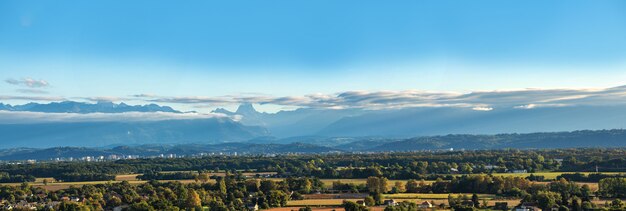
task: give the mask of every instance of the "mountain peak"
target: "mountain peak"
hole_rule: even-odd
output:
[[[242,103],[238,108],[235,113],[240,114],[249,114],[258,113],[254,108],[252,104],[250,103]]]

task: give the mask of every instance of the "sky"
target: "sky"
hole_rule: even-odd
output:
[[[512,91],[518,95],[528,90],[609,90],[626,84],[626,1],[549,1],[537,0],[515,1],[450,1],[446,0],[418,1],[317,0],[313,1],[122,1],[8,1],[0,1],[0,102],[13,104],[70,100],[91,102],[105,100],[135,104],[158,103],[187,111],[192,110],[207,112],[218,107],[234,108],[244,100],[263,104],[257,107],[270,112],[306,106],[321,106],[319,98],[342,98],[347,93],[375,94],[386,93],[435,93],[469,96],[473,93],[498,93]],[[407,105],[415,105],[425,98],[408,98]],[[489,103],[471,101],[482,108],[491,108]],[[335,108],[335,104],[323,104],[324,108]],[[291,103],[303,99],[309,103]],[[520,106],[533,104],[520,102]]]

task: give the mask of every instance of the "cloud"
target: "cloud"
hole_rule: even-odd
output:
[[[478,91],[464,93],[458,92],[437,92],[413,90],[397,91],[349,91],[332,94],[312,94],[301,96],[288,96],[276,97],[268,95],[224,96],[212,97],[207,96],[175,97],[169,97],[150,95],[134,95],[141,96],[142,100],[163,103],[193,104],[219,106],[246,103],[269,104],[312,108],[335,109],[357,108],[364,109],[390,109],[414,107],[458,107],[467,108],[479,111],[488,111],[506,108],[529,109],[544,107],[578,106],[593,105],[626,105],[626,86],[599,89],[534,89],[512,90]]]
[[[90,113],[86,114],[72,113],[51,113],[37,112],[15,111],[0,111],[0,121],[3,124],[24,124],[31,123],[54,122],[99,122],[122,121],[126,122],[131,121],[151,121],[172,120],[195,119],[220,118],[232,118],[224,114],[219,114],[213,113],[209,114],[191,113],[149,112],[151,113],[143,112],[108,113]]]
[[[96,97],[83,97],[82,99],[94,102],[117,102],[131,100],[130,98],[124,97],[105,96],[98,96]]]
[[[54,101],[65,101],[66,99],[62,97],[50,96],[16,96],[4,95],[0,95],[0,100],[17,100],[36,101],[49,101],[47,102]]]
[[[32,88],[40,88],[47,87],[50,85],[47,81],[43,80],[38,80],[27,77],[28,78],[18,79],[6,79],[5,82],[13,85],[24,86]]]
[[[31,94],[49,94],[49,92],[43,90],[33,89],[16,89],[15,91],[20,93]]]
[[[473,108],[472,109],[472,110],[481,111],[490,111],[494,109],[490,107],[475,107]]]

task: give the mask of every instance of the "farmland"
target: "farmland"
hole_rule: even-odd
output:
[[[576,169],[589,169],[590,166],[616,170],[621,169],[623,153],[615,150],[605,151],[600,150],[516,151],[476,151],[446,153],[404,153],[349,155],[340,154],[320,155],[296,155],[272,157],[231,157],[225,156],[194,158],[120,160],[112,162],[46,162],[23,165],[0,165],[0,171],[8,183],[0,184],[0,197],[7,193],[16,194],[23,198],[7,198],[7,202],[18,203],[22,200],[38,206],[53,202],[60,203],[85,201],[71,206],[85,206],[91,209],[111,209],[116,205],[132,206],[139,210],[148,207],[158,210],[166,210],[178,208],[190,209],[199,206],[215,209],[241,210],[252,203],[269,210],[290,210],[308,206],[320,210],[341,210],[343,206],[367,206],[372,210],[383,210],[387,204],[402,206],[415,206],[429,203],[442,211],[462,207],[493,209],[497,204],[512,207],[524,202],[546,207],[578,205],[588,207],[605,207],[624,196],[622,185],[624,177],[621,171],[576,173]],[[553,204],[541,204],[537,197],[552,197]],[[580,159],[569,161],[560,157],[575,155]],[[519,169],[532,173],[512,173],[510,169]],[[566,196],[567,203],[561,201]]]

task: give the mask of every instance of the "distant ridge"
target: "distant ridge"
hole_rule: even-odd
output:
[[[53,102],[45,104],[35,103],[29,103],[21,105],[17,105],[13,106],[8,104],[4,104],[0,103],[0,110],[17,111],[43,112],[48,113],[112,113],[135,112],[160,112],[183,113],[168,106],[160,106],[156,104],[138,105],[129,105],[122,102],[118,104],[112,102],[102,101],[95,103],[90,103],[70,101],[63,101],[61,102]]]
[[[297,142],[283,144],[271,143],[262,144],[246,142],[220,143],[213,144],[200,142],[184,144],[142,144],[130,146],[118,146],[110,148],[60,147],[38,149],[34,148],[16,148],[0,150],[0,160],[25,160],[29,159],[46,160],[57,158],[78,158],[86,156],[129,155],[146,156],[159,156],[163,154],[175,154],[179,156],[197,155],[201,153],[232,154],[236,153],[240,155],[247,154],[255,155],[305,153],[352,153],[375,152],[404,152],[430,150],[434,151],[465,150],[516,149],[544,149],[567,148],[626,148],[626,130],[620,129],[613,130],[607,130],[540,133],[518,134],[476,135],[466,135],[460,134],[440,136],[419,137],[406,139],[354,138],[349,138],[353,142],[347,143],[339,141],[337,145],[331,146],[321,146],[329,141],[336,141],[344,138],[312,139],[305,137],[301,139],[293,138]]]
[[[568,148],[596,148],[615,148],[626,147],[626,130],[620,129],[612,130],[586,130],[567,132],[555,132],[533,133],[519,134],[515,133],[507,134],[485,135],[471,135],[457,134],[441,136],[435,136],[419,137],[398,141],[386,143],[366,149],[369,151],[410,151],[440,149],[467,149],[471,150],[478,149],[501,149],[506,148],[529,149]]]

